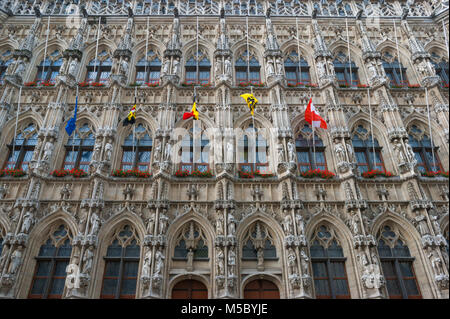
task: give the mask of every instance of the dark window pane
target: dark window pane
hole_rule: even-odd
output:
[[[395,270],[395,266],[393,262],[389,261],[382,261],[382,266],[384,275],[387,277],[395,277],[397,276]]]
[[[331,262],[331,268],[332,268],[331,272],[333,275],[333,277],[345,277],[346,275],[345,270],[345,266],[344,262]]]
[[[47,244],[42,245],[40,249],[39,256],[54,256],[56,248],[51,242],[49,239],[46,243]]]
[[[125,257],[139,257],[140,253],[140,247],[136,245],[130,245],[125,248]]]
[[[51,262],[49,261],[40,261],[37,263],[37,267],[36,276],[48,276],[50,273],[50,268]]]
[[[53,276],[66,276],[66,268],[68,264],[68,261],[59,261],[61,262],[56,262],[56,263]]]
[[[314,244],[310,249],[311,257],[324,257],[325,255],[325,251],[323,247],[319,245]]]
[[[316,296],[320,297],[321,296],[330,296],[331,294],[329,285],[328,280],[314,280],[314,283],[316,292]]]
[[[174,257],[185,258],[187,257],[187,252],[184,239],[183,241],[182,239],[179,244],[175,247],[174,256]]]
[[[117,245],[117,243],[114,243],[108,247],[107,252],[107,256],[113,257],[117,257],[121,256],[122,248],[121,246]]]
[[[42,294],[44,293],[44,289],[46,284],[47,279],[45,278],[40,278],[34,280],[33,286],[31,290],[31,295]]]
[[[125,262],[124,266],[123,275],[125,277],[135,277],[137,276],[138,268],[138,262]]]
[[[319,278],[328,277],[326,266],[326,263],[324,262],[314,262],[313,260],[312,264],[313,270],[313,276]]]
[[[329,247],[328,250],[328,256],[331,257],[343,257],[343,253],[342,249],[337,243],[334,239],[332,243]]]
[[[111,261],[107,261],[106,265],[105,274],[104,276],[109,277],[114,277],[119,275],[120,263],[120,262]]]
[[[121,291],[121,295],[135,295],[136,289],[136,279],[130,279],[126,280],[123,280],[122,282]]]
[[[117,285],[118,282],[117,279],[104,279],[103,286],[102,294],[105,295],[114,295]]]
[[[409,279],[404,281],[405,286],[408,296],[416,296],[420,295],[415,279]]]
[[[256,258],[257,256],[256,251],[254,247],[252,242],[249,239],[246,244],[243,248],[243,257],[246,258]]]
[[[49,293],[49,294],[54,295],[62,295],[62,294],[64,287],[65,282],[65,278],[56,278],[58,279],[53,279]]]
[[[386,282],[388,293],[391,298],[396,297],[401,297],[401,292],[399,284],[397,280],[395,279],[391,280],[386,280]]]
[[[409,262],[399,262],[400,269],[403,277],[414,277],[414,275],[412,267],[412,263],[408,261]]]
[[[334,281],[335,283],[336,292],[334,293],[337,295],[349,295],[347,280],[345,279],[339,279]]]

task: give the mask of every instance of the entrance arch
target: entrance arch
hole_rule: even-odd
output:
[[[173,287],[172,292],[172,299],[208,299],[208,290],[204,284],[196,280],[192,280],[184,280],[179,282]]]
[[[258,279],[250,282],[245,286],[244,291],[244,299],[280,299],[280,293],[278,288],[275,284],[270,281],[262,279]]]

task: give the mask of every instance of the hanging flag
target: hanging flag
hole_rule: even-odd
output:
[[[136,110],[136,97],[135,99],[135,103],[134,105],[127,116],[123,121],[123,126],[127,126],[129,124],[133,125],[136,121],[135,108]]]
[[[73,117],[69,119],[65,128],[66,131],[69,136],[72,134],[76,127],[77,110],[77,106],[78,96],[77,94],[76,99],[75,107],[74,111],[74,115]]]
[[[258,100],[252,95],[254,94],[242,94],[241,97],[245,99],[246,103],[247,103],[250,110],[252,116],[254,116],[254,111],[255,107],[258,102]]]
[[[306,109],[305,114],[305,120],[313,127],[319,127],[325,129],[327,129],[327,123],[323,119],[316,110],[312,101],[311,97],[310,100]]]
[[[199,113],[196,109],[196,102],[194,102],[193,105],[191,112],[185,112],[183,115],[183,120],[186,120],[192,117],[194,117],[196,121],[197,120],[199,119]]]

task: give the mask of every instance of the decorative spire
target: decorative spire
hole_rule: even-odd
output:
[[[171,38],[168,43],[167,46],[168,50],[181,50],[180,31],[180,26],[178,10],[175,6],[174,11],[174,16],[173,23],[171,31]]]
[[[331,57],[331,53],[328,49],[326,44],[323,38],[321,29],[320,28],[316,19],[317,11],[317,9],[314,9],[312,16],[312,22],[311,26],[312,30],[312,34],[314,38],[315,57],[322,56],[327,57],[327,56]]]
[[[78,28],[77,33],[74,38],[72,38],[71,42],[70,42],[68,50],[74,51],[76,50],[82,52],[82,51],[84,47],[84,34],[86,33],[88,22],[88,14],[84,6],[81,7],[82,17],[80,27]]]
[[[19,51],[21,51],[30,59],[32,55],[32,50],[33,52],[35,38],[37,33],[40,28],[41,24],[41,14],[38,8],[36,7],[34,8],[36,16],[35,21],[31,28],[27,34],[27,35],[19,47]]]
[[[266,51],[279,51],[279,46],[275,32],[272,23],[270,15],[271,13],[271,8],[269,7],[266,12]]]
[[[363,59],[366,60],[366,58],[380,57],[381,55],[376,49],[375,45],[372,42],[368,36],[367,30],[365,25],[361,20],[362,12],[364,11],[360,10],[357,14],[356,19],[356,23],[358,32],[359,32],[361,38],[363,55]]]
[[[131,7],[128,7],[128,19],[124,34],[120,42],[116,51],[130,51],[131,54],[131,49],[133,45],[132,40],[132,33],[134,25],[134,17],[133,12]]]
[[[229,47],[229,43],[227,33],[227,28],[225,18],[225,10],[222,6],[220,13],[220,14],[219,35],[217,43],[217,50],[221,50],[225,51],[230,49]]]

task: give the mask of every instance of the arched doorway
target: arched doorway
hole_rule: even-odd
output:
[[[179,282],[173,287],[172,292],[172,299],[208,299],[208,290],[204,284],[196,280],[184,280]]]
[[[244,299],[280,299],[280,294],[277,286],[273,283],[267,280],[259,279],[250,282],[246,286],[244,290]]]

